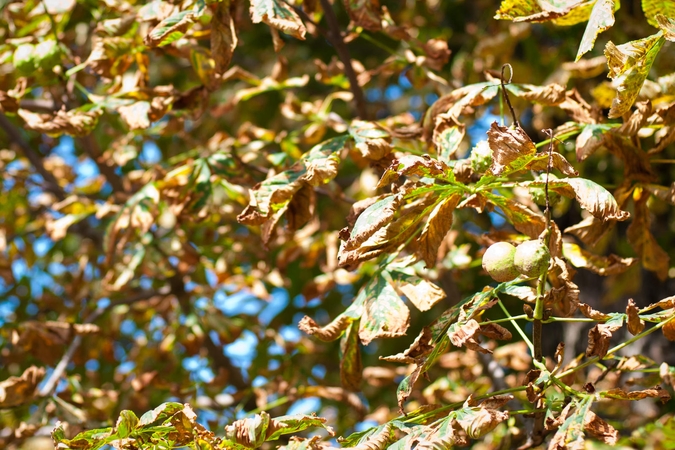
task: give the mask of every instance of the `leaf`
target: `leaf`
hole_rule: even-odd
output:
[[[426,327],[424,327],[418,336],[409,347],[403,352],[395,355],[384,357],[380,356],[380,359],[390,362],[395,362],[407,364],[417,363],[420,358],[429,354],[434,348],[432,344],[433,340],[430,329]]]
[[[315,187],[328,182],[337,175],[337,170],[340,160],[338,153],[344,146],[348,138],[344,136],[331,139],[315,146],[288,170],[273,176],[254,186],[250,191],[251,200],[248,206],[237,218],[238,222],[250,225],[260,225],[273,218],[275,213],[286,207],[297,192],[305,185]]]
[[[526,235],[532,239],[538,238],[545,228],[545,221],[544,216],[540,213],[536,213],[531,210],[522,204],[513,199],[509,199],[502,197],[498,197],[491,195],[489,198],[491,202],[499,207],[509,220],[516,230]]]
[[[133,39],[129,37],[95,37],[92,38],[92,49],[90,54],[85,63],[88,66],[98,75],[107,78],[112,79],[117,76],[124,74],[134,61],[133,52]]]
[[[635,101],[656,57],[664,42],[663,31],[646,38],[629,42],[616,47],[610,40],[606,45],[605,52],[608,62],[609,72],[608,76],[618,84],[617,95],[612,104],[608,117],[613,118],[619,117],[628,112]]]
[[[390,422],[376,428],[377,431],[360,440],[358,444],[350,448],[354,450],[384,450],[392,440],[393,424]]]
[[[359,337],[364,345],[368,345],[373,339],[384,337],[397,337],[405,335],[410,319],[410,312],[393,287],[384,277],[380,275],[372,279],[362,290],[364,297],[364,311],[360,321]]]
[[[10,377],[0,383],[0,408],[10,408],[15,407],[30,401],[35,397],[36,391],[38,385],[44,377],[46,372],[44,367],[31,366],[24,370],[20,377]]]
[[[614,20],[615,0],[596,0],[589,19],[576,56],[575,62],[579,61],[583,55],[592,49],[598,35],[614,25]]]
[[[590,7],[593,3],[593,1],[568,2],[564,1],[548,1],[544,2],[533,0],[503,0],[499,9],[494,17],[495,19],[508,20],[512,20],[515,22],[538,22],[553,21],[559,25],[573,25],[588,20],[590,13]]]
[[[620,209],[616,200],[608,190],[598,184],[590,180],[582,178],[564,178],[562,179],[550,180],[548,184],[549,189],[561,195],[569,197],[574,197],[579,202],[580,206],[588,211],[595,217],[604,221],[613,220],[621,221],[626,220],[630,217],[630,213]],[[534,181],[527,185],[541,187],[545,185],[544,181]]]
[[[150,103],[147,101],[133,102],[131,105],[119,107],[118,110],[120,116],[126,123],[129,126],[130,130],[145,129],[149,127],[151,123],[148,114],[150,110]]]
[[[521,127],[509,128],[500,126],[494,121],[487,133],[489,146],[492,149],[493,159],[491,170],[493,174],[498,175],[502,173],[512,162],[524,156],[534,155],[536,152],[536,147],[527,134]]]
[[[657,26],[660,28],[664,35],[664,38],[670,41],[675,41],[675,15],[672,15],[668,17],[659,14],[655,16]]]
[[[386,170],[378,183],[377,187],[384,187],[396,181],[403,176],[412,176],[436,178],[448,181],[455,180],[451,170],[443,161],[435,160],[429,157],[425,157],[414,155],[406,155],[393,160],[390,166]]]
[[[563,253],[565,257],[574,267],[581,268],[585,268],[601,276],[616,275],[623,273],[639,261],[635,258],[622,258],[613,254],[606,257],[593,254],[583,249],[575,243],[563,242]]]
[[[647,20],[652,27],[660,28],[657,16],[661,15],[667,18],[675,18],[675,4],[669,1],[659,0],[642,0],[641,3],[642,9]]]
[[[583,130],[576,138],[576,153],[577,161],[582,161],[594,153],[604,145],[604,135],[611,127],[607,125],[599,124],[582,124]]]
[[[34,113],[20,108],[17,113],[25,122],[24,126],[28,129],[53,136],[58,136],[62,134],[67,134],[73,136],[84,136],[92,132],[97,124],[101,112],[97,110],[88,111],[76,110],[65,111],[61,110],[57,111],[54,115]]]
[[[633,335],[637,335],[643,331],[645,327],[645,322],[639,316],[639,308],[637,308],[633,299],[629,299],[628,304],[626,308],[627,324],[628,331]]]
[[[236,28],[232,15],[232,11],[236,8],[236,2],[230,0],[226,0],[218,3],[211,22],[210,47],[212,56],[215,62],[215,69],[218,74],[224,74],[230,64],[235,49],[238,43]]]
[[[465,135],[466,126],[456,120],[453,116],[446,114],[439,114],[436,119],[436,123],[433,132],[433,141],[439,160],[449,163],[450,160],[453,159]]]
[[[586,418],[589,417],[590,409],[592,402],[592,397],[587,397],[577,403],[570,403],[561,413],[560,418],[566,418],[550,442],[547,450],[581,450],[585,448],[584,437],[584,426]],[[570,409],[574,407],[574,412],[568,416]]]
[[[298,327],[300,330],[325,342],[334,341],[341,337],[345,330],[349,328],[354,319],[347,315],[341,314],[330,323],[324,327],[320,327],[313,319],[308,316],[304,316],[299,322]]]
[[[380,160],[392,152],[391,137],[389,133],[381,128],[375,123],[357,120],[353,120],[349,128],[349,133],[354,139],[356,145],[356,149],[359,150],[364,157],[374,161]]]
[[[532,102],[542,104],[548,106],[556,106],[566,100],[566,90],[564,86],[556,83],[543,86],[539,86],[528,84],[510,84],[506,85],[506,89],[511,93],[516,96]]]
[[[346,9],[355,26],[362,27],[367,30],[375,32],[382,30],[382,18],[380,15],[380,9],[379,0],[344,0],[345,9]]]
[[[196,12],[192,10],[187,10],[175,13],[166,18],[153,28],[144,39],[144,43],[149,47],[162,47],[170,44],[184,36],[184,35],[197,18]]]
[[[629,392],[620,388],[615,388],[599,393],[600,396],[606,398],[622,400],[632,400],[630,401],[641,400],[647,398],[659,398],[662,403],[666,403],[671,398],[667,391],[660,386],[656,386],[650,389]]]
[[[115,425],[114,432],[119,439],[123,439],[129,437],[138,425],[139,421],[138,417],[131,411],[127,410],[120,411],[120,415]]]
[[[357,319],[347,328],[345,333],[340,340],[340,378],[342,386],[346,389],[352,391],[357,392],[361,390],[361,385],[363,373],[363,369],[361,355],[361,346],[359,342],[359,333],[360,323]]]
[[[301,40],[305,39],[306,30],[305,26],[295,12],[284,2],[280,0],[251,0],[250,12],[253,23],[257,23],[264,22],[270,26]]]
[[[509,418],[509,413],[483,407],[469,407],[465,407],[455,412],[455,418],[460,427],[466,432],[468,437],[472,439],[480,439],[488,433],[493,430],[502,422]]]
[[[462,197],[462,194],[452,194],[439,202],[432,211],[427,222],[424,227],[420,236],[417,240],[418,245],[416,254],[424,260],[427,268],[434,268],[438,257],[439,246],[452,226],[453,218],[453,213]]]
[[[413,268],[390,265],[387,267],[389,276],[392,278],[394,288],[409,299],[420,311],[427,311],[440,301],[446,297],[445,292],[438,286],[422,277],[417,276]]]
[[[282,436],[287,434],[296,433],[311,428],[319,427],[327,430],[328,434],[332,436],[334,435],[332,428],[326,425],[326,419],[312,415],[296,414],[298,415],[289,415],[277,417],[271,420],[265,439],[267,441],[271,441],[279,439]]]
[[[601,360],[606,355],[608,350],[609,350],[610,340],[614,332],[622,327],[625,316],[626,315],[620,314],[614,316],[604,324],[597,324],[588,332],[588,345],[586,351],[586,357],[598,356]]]
[[[662,280],[666,279],[668,275],[670,257],[667,252],[663,250],[656,240],[650,230],[651,226],[650,212],[647,203],[651,194],[643,190],[639,197],[635,197],[634,206],[634,218],[627,230],[626,234],[631,245],[639,256],[644,268],[653,272]]]

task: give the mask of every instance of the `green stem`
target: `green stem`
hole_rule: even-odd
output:
[[[545,320],[542,320],[542,323],[563,322],[591,322],[595,323],[597,321],[596,320],[588,318],[575,318],[555,317],[551,317]]]
[[[516,320],[528,319],[528,317],[525,313],[521,315],[513,316],[505,318],[480,322],[481,325],[496,324],[506,322],[512,322]]]
[[[515,321],[503,304],[499,298],[498,304],[507,317],[512,320],[512,324],[521,337],[526,343],[532,354],[534,354],[534,348],[532,343],[526,334]]]

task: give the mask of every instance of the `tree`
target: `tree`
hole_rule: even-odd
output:
[[[586,439],[635,447],[663,445],[675,431],[669,400],[675,371],[667,343],[675,338],[675,273],[666,250],[675,246],[674,109],[671,41],[675,40],[675,9],[668,1],[623,2],[603,0],[546,3],[524,0],[457,2],[300,1],[262,0],[115,2],[26,0],[1,3],[0,162],[3,171],[0,216],[0,346],[0,440],[2,448],[200,448],[444,448],[479,443],[488,448],[582,448]]]

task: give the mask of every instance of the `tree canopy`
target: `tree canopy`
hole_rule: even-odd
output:
[[[0,441],[7,449],[328,449],[549,448],[661,448],[675,437],[671,397],[675,383],[675,269],[669,255],[675,246],[675,5],[666,0],[501,1],[245,0],[0,0]]]

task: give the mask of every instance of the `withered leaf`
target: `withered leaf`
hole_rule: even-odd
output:
[[[623,258],[612,254],[606,257],[594,254],[573,243],[563,242],[563,253],[566,259],[574,266],[578,268],[585,268],[601,276],[615,275],[623,273],[639,261],[635,258]]]
[[[360,391],[363,374],[363,368],[361,356],[361,346],[359,342],[359,335],[358,331],[360,326],[359,320],[355,320],[347,329],[340,341],[340,377],[342,386],[347,390],[356,391]]]
[[[656,273],[660,280],[665,280],[668,275],[670,256],[658,243],[650,230],[651,225],[650,211],[646,203],[651,195],[647,192],[643,191],[638,199],[634,201],[634,218],[627,230],[627,236],[629,241],[639,256],[643,266],[647,269]]]
[[[408,364],[412,364],[417,362],[417,358],[428,355],[433,349],[433,337],[429,328],[425,326],[420,333],[408,349],[401,353],[392,356],[380,357],[379,359],[391,362],[396,362]]]
[[[617,323],[613,321],[603,324],[597,324],[589,331],[588,338],[588,345],[586,351],[586,357],[597,356],[602,359],[607,353],[609,349],[610,341],[612,334],[622,326],[623,320]]]
[[[589,411],[584,420],[584,430],[608,445],[615,445],[618,440],[618,432],[615,428],[591,411]]]
[[[425,261],[427,269],[435,267],[439,248],[442,241],[452,226],[453,216],[454,211],[462,197],[460,194],[454,194],[447,197],[437,204],[432,211],[427,222],[424,227],[420,236],[417,241],[418,245],[417,250],[417,254]]]
[[[617,95],[612,104],[608,117],[613,118],[619,117],[628,112],[635,101],[656,57],[665,41],[663,33],[660,32],[646,38],[633,41],[617,46],[610,41],[606,44],[605,54],[607,58],[609,70],[609,76],[619,84]]]
[[[446,297],[445,292],[434,283],[416,275],[413,267],[388,265],[388,273],[391,277],[395,289],[405,296],[421,311],[427,311],[440,301]]]
[[[618,133],[629,136],[635,136],[646,123],[652,112],[652,106],[651,101],[647,100],[645,101],[636,103],[636,108],[631,115],[622,125],[617,131]]]
[[[675,321],[671,320],[665,324],[661,329],[662,332],[665,338],[666,337],[670,342],[675,341]]]
[[[603,146],[605,141],[604,137],[605,133],[611,128],[609,126],[601,124],[585,124],[583,127],[583,131],[577,136],[575,146],[576,144],[576,156],[578,161],[582,161],[594,153]]]
[[[101,112],[100,110],[84,111],[75,110],[65,111],[61,110],[56,112],[54,115],[34,113],[20,108],[17,113],[24,121],[27,129],[54,136],[65,134],[76,136],[84,136],[90,133],[96,125]]]
[[[306,28],[295,11],[287,4],[280,0],[251,0],[250,13],[253,23],[257,23],[264,22],[270,26],[273,27],[298,39],[305,40]]]
[[[507,85],[507,90],[511,93],[519,97],[532,102],[550,106],[560,105],[559,104],[566,100],[566,92],[565,87],[556,83],[545,85],[546,86],[539,86],[528,84],[511,84]]]
[[[445,178],[452,177],[450,168],[444,162],[426,157],[414,155],[407,155],[393,160],[390,166],[385,172],[378,183],[378,187],[383,187],[397,180],[402,176],[416,175],[422,177]]]
[[[181,38],[195,21],[197,17],[196,11],[186,10],[175,13],[166,18],[154,27],[144,39],[144,43],[149,47],[166,46]]]
[[[493,153],[493,160],[491,170],[493,174],[498,175],[502,173],[512,162],[521,157],[536,153],[536,147],[525,131],[521,127],[511,128],[499,126],[497,122],[493,122],[487,133],[489,145]]]
[[[24,371],[20,377],[12,377],[0,382],[0,408],[9,408],[17,406],[32,400],[34,396],[36,388],[45,375],[46,371],[44,367],[31,366]]]
[[[627,322],[627,328],[631,334],[636,335],[642,332],[645,327],[645,322],[639,316],[639,308],[637,308],[633,299],[629,299],[628,304],[626,308]]]
[[[512,334],[509,330],[498,324],[481,324],[478,333],[491,339],[500,340],[511,340]]]
[[[578,307],[581,312],[585,317],[598,321],[604,321],[608,320],[612,317],[608,314],[603,313],[594,309],[589,305],[585,303],[579,303]]]
[[[647,398],[659,398],[663,404],[671,398],[667,391],[660,386],[655,386],[655,387],[648,389],[637,391],[627,391],[621,388],[614,388],[600,393],[601,397],[623,400],[641,400]]]
[[[131,65],[134,61],[133,53],[130,51],[133,44],[133,39],[129,37],[95,37],[92,38],[92,49],[90,54],[85,63],[98,75],[111,79],[124,73]]]
[[[232,15],[232,10],[236,7],[236,2],[229,0],[218,3],[212,19],[211,25],[210,44],[211,54],[215,62],[215,68],[217,73],[222,74],[227,70],[238,42],[235,24]]]
[[[455,154],[461,143],[465,135],[466,125],[459,122],[452,116],[448,114],[439,114],[436,118],[436,122],[433,131],[433,143],[440,160],[447,162],[454,158]]]
[[[354,138],[356,149],[360,151],[363,156],[374,161],[380,160],[389,154],[392,150],[391,138],[390,134],[375,123],[357,120],[353,120],[351,124],[349,130],[350,135]]]
[[[382,28],[382,19],[380,15],[380,9],[379,0],[344,0],[345,8],[354,24],[370,31],[380,31]]]
[[[395,290],[383,276],[379,276],[372,279],[362,290],[359,296],[363,295],[363,314],[360,322],[359,337],[364,345],[368,345],[373,339],[384,337],[396,337],[404,335],[409,325],[410,319],[410,312]]]
[[[324,327],[320,327],[313,319],[308,316],[304,316],[298,324],[298,328],[302,331],[310,335],[314,336],[323,341],[333,341],[341,337],[343,333],[355,319],[344,314],[341,314],[330,323]]]

